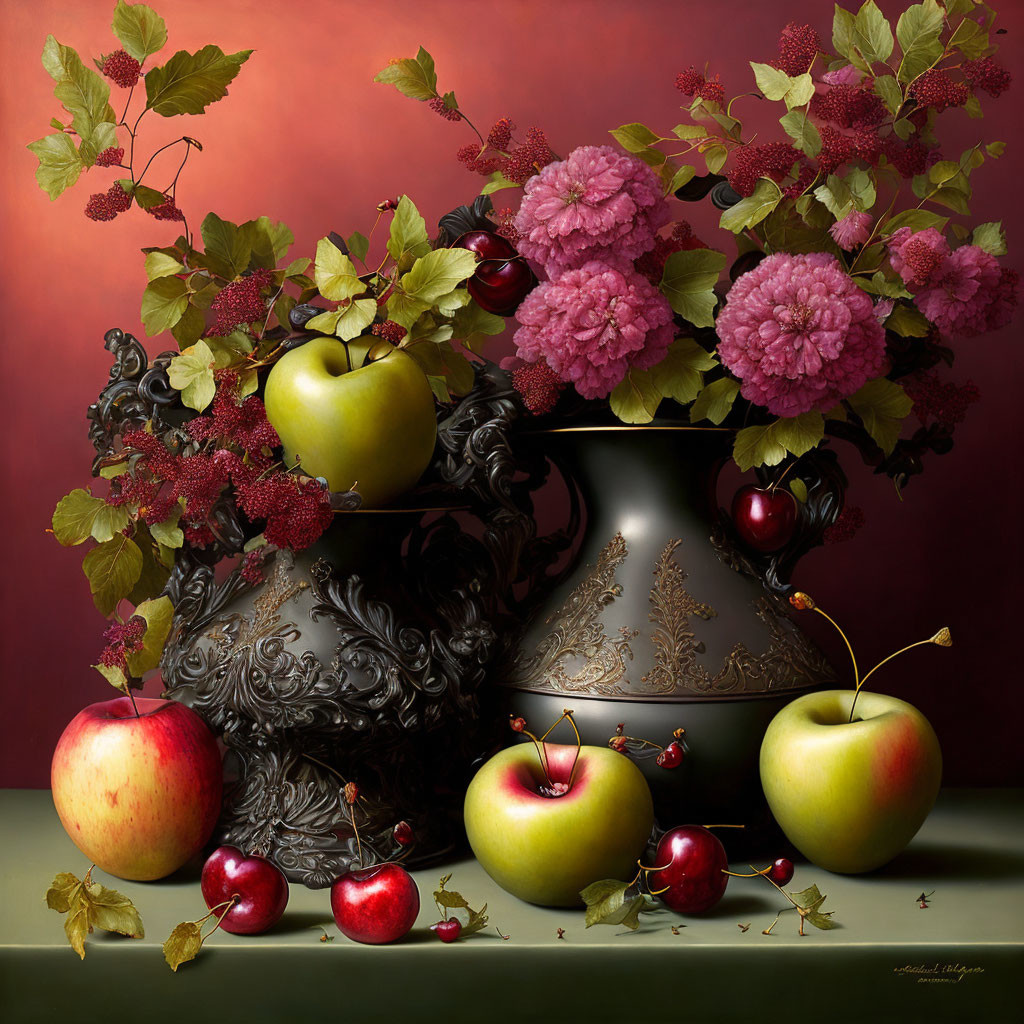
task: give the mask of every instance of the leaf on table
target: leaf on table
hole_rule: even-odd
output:
[[[85,886],[85,896],[88,902],[90,924],[107,931],[119,933],[134,938],[143,938],[145,933],[141,917],[129,897],[117,891],[106,887],[98,882]]]
[[[482,930],[487,925],[488,919],[486,912],[488,904],[484,904],[478,912],[469,907],[469,918],[466,924],[461,928],[461,935],[465,936],[474,932]]]
[[[816,911],[810,911],[805,915],[805,919],[811,924],[820,929],[825,930],[836,928],[836,925],[832,920],[832,912],[827,912],[823,913]]]
[[[85,937],[97,927],[107,931],[116,932],[136,938],[145,937],[140,915],[128,897],[117,891],[90,880],[91,867],[83,882],[67,871],[58,873],[46,894],[46,903],[49,908],[65,915],[64,930],[69,943],[81,959],[85,959]]]
[[[46,901],[49,908],[61,913],[65,913],[69,910],[72,897],[76,888],[82,884],[75,875],[65,872],[57,873],[51,886],[46,893]]]
[[[592,883],[579,893],[586,906],[585,926],[588,928],[599,923],[610,923],[608,919],[618,914],[625,902],[625,894],[631,885],[619,880],[607,879]]]
[[[175,973],[180,965],[193,959],[198,955],[202,945],[202,939],[200,927],[196,922],[182,922],[174,928],[162,947],[166,961]]]

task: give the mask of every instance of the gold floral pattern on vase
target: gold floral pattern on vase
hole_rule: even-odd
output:
[[[620,638],[610,639],[599,617],[606,606],[623,594],[623,587],[615,581],[615,569],[625,561],[629,550],[620,533],[603,549],[596,566],[544,624],[553,626],[530,657],[517,660],[510,686],[547,692],[642,698],[687,695],[711,696],[789,690],[831,680],[834,674],[818,650],[777,615],[767,597],[758,597],[753,604],[757,617],[767,629],[770,643],[763,653],[755,656],[741,640],[735,643],[714,675],[697,658],[707,650],[695,632],[692,619],[710,621],[719,614],[710,604],[696,600],[686,586],[687,574],[676,556],[683,542],[672,538],[656,560],[649,596],[653,666],[648,672],[631,679],[627,662],[635,659],[631,644],[641,631],[625,625],[619,628]],[[564,663],[571,657],[587,659],[584,665],[570,674]]]
[[[527,658],[518,657],[513,670],[514,684],[566,693],[618,694],[625,692],[620,685],[628,671],[626,663],[634,658],[630,643],[639,634],[639,630],[622,627],[617,638],[609,638],[600,619],[602,609],[622,594],[622,586],[616,582],[615,572],[628,556],[628,547],[620,532],[616,534],[600,553],[596,565],[556,612],[544,621],[554,627],[539,643],[534,654]],[[565,663],[571,658],[585,658],[584,667],[570,674]]]

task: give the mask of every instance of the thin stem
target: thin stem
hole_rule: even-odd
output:
[[[848,650],[853,666],[855,682],[855,688],[859,690],[860,684],[859,670],[855,656],[851,645],[846,635],[836,622],[826,613],[816,606],[813,610],[828,620],[840,634]]]
[[[141,718],[133,695],[131,691],[131,688],[126,681],[125,690],[132,704],[136,719],[137,718]]]
[[[203,918],[195,923],[200,926],[213,915],[215,915],[217,910],[223,907],[225,908],[218,918],[216,924],[204,935],[200,934],[200,941],[202,945],[221,925],[227,914],[232,908],[241,898],[239,894],[233,894],[231,899],[215,907]]]
[[[171,183],[164,191],[165,193],[170,192],[173,197],[177,181],[186,163],[193,145],[186,139],[186,150],[182,161]]]
[[[284,291],[284,283],[282,283],[278,290],[269,303],[267,315],[259,335],[259,340],[262,341],[269,324],[269,321],[273,313],[275,303]],[[347,354],[347,344],[346,346],[346,356]],[[349,368],[351,371],[351,364]]]
[[[126,116],[137,82],[131,86],[126,102],[125,106],[118,124],[126,126]]]
[[[355,818],[354,809],[354,804],[348,803],[349,813],[349,817],[357,845],[357,851],[360,869],[364,868],[364,862],[361,842]]]
[[[183,136],[170,143],[166,144],[155,151],[151,155],[139,176],[135,181],[135,184],[140,184],[156,155],[176,145],[180,142],[186,142],[186,159],[188,154],[187,151],[192,147]],[[175,181],[178,179],[176,175]]]
[[[482,146],[486,146],[486,141],[474,124],[465,114],[460,108],[457,108],[461,118],[472,130],[479,140]]]

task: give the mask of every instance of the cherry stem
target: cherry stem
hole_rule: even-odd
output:
[[[778,479],[771,484],[769,488],[769,492],[772,493],[780,486],[787,476],[795,467],[799,463],[799,458],[792,461]]]
[[[706,829],[723,828],[745,828],[745,824],[711,824],[701,826]]]
[[[228,900],[211,909],[209,913],[204,917],[195,922],[201,928],[202,924],[215,914],[221,907],[225,908],[218,918],[216,924],[204,935],[200,934],[200,942],[203,943],[221,926],[224,918],[234,905],[240,901],[241,897],[237,892]]]
[[[353,804],[347,804],[349,813],[349,818],[357,845],[357,850],[360,869],[364,867],[364,863],[360,837],[355,819]],[[302,756],[308,760],[331,772],[342,782],[343,786],[347,786],[348,784],[344,777],[335,768],[304,752]]]
[[[572,788],[576,768],[582,743],[580,735],[573,718],[574,711],[567,709],[563,709],[563,713],[539,739],[525,728],[521,730],[535,745],[548,786],[553,788],[553,782],[551,777],[545,742],[547,737],[563,720],[568,719],[576,737],[576,751],[569,775],[566,791]]]
[[[854,705],[856,702],[856,697],[861,687],[862,683],[860,678],[858,665],[851,644],[845,633],[835,620],[815,604],[813,610],[830,622],[840,635],[846,646],[850,656],[854,673],[855,692]],[[853,706],[851,706],[850,722],[852,721],[853,713]]]
[[[722,873],[734,877],[749,878],[762,877],[766,876],[771,870],[771,866],[764,869],[754,871],[750,874],[733,872],[726,869],[721,869]]]
[[[663,751],[665,748],[655,742],[642,738],[638,738],[626,735],[622,735],[623,739],[631,742],[640,744],[643,746],[648,746]]]
[[[926,645],[936,642],[931,638],[916,642],[894,652],[874,666],[861,680],[861,687],[865,684],[872,674],[884,665],[899,655],[909,650],[918,646]]]

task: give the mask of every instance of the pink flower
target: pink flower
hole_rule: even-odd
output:
[[[957,249],[943,261],[940,270],[929,279],[928,286],[916,294],[915,301],[920,311],[944,333],[955,336],[974,336],[999,328],[1008,322],[1016,302],[1016,275],[1011,271],[1004,271],[994,256],[975,245],[965,245]]]
[[[861,72],[850,63],[836,70],[825,73],[821,76],[822,81],[830,85],[848,85],[857,86],[861,81],[863,76]]]
[[[936,228],[929,228],[915,233],[905,227],[897,230],[888,240],[890,264],[908,286],[923,287],[939,273],[950,253],[949,247],[943,235]]]
[[[843,250],[851,250],[867,241],[873,219],[870,214],[853,209],[841,219],[835,222],[829,229],[831,236]]]
[[[834,256],[824,253],[800,254],[776,253],[736,280],[715,325],[720,339],[718,351],[723,363],[743,381],[741,395],[778,416],[792,417],[809,410],[826,410],[882,371],[885,353],[885,331],[875,315],[872,299],[855,285]]]
[[[516,317],[521,325],[514,337],[518,356],[532,364],[544,359],[561,379],[572,383],[584,398],[604,398],[623,380],[631,367],[646,369],[663,360],[673,336],[672,310],[664,296],[640,275],[623,263],[615,266],[591,260],[581,267],[566,270],[555,280],[542,283],[530,293],[517,310]]]
[[[523,255],[542,264],[551,276],[566,267],[597,259],[606,261],[611,255],[630,262],[653,247],[656,231],[670,220],[660,181],[650,167],[633,156],[624,155],[607,146],[597,147],[588,146],[575,149],[566,160],[549,164],[527,182],[515,226],[522,236],[517,246]]]

